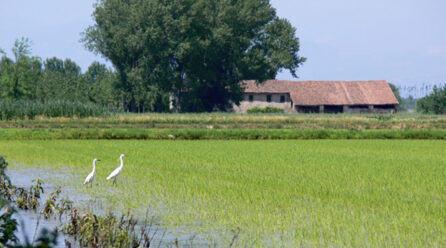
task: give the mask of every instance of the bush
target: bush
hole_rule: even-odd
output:
[[[284,109],[275,107],[268,107],[270,106],[263,108],[255,107],[248,110],[247,109],[247,113],[284,113]]]

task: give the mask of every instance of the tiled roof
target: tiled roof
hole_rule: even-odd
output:
[[[388,105],[399,104],[390,87],[386,81],[296,81],[274,80],[268,80],[259,85],[256,80],[242,81],[246,93],[289,93],[294,104],[302,106],[329,105]]]

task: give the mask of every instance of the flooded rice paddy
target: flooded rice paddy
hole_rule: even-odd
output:
[[[46,184],[60,185],[87,210],[124,213],[129,209],[142,220],[149,213],[150,219],[163,230],[168,230],[165,239],[169,242],[176,238],[185,243],[193,238],[194,246],[227,246],[239,231],[235,247],[312,247],[317,246],[356,247],[446,247],[446,242],[443,237],[446,232],[446,170],[446,141],[412,140],[338,140],[214,141],[144,141],[128,140],[116,141],[61,140],[57,141],[0,141],[0,152],[5,155],[13,170],[29,170],[29,174],[40,175]],[[124,168],[116,186],[104,178],[119,165],[118,157],[122,153],[129,155],[124,161]],[[102,160],[97,166],[96,180],[92,189],[81,184],[91,170],[91,161],[96,157]]]

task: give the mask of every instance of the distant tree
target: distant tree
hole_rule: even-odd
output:
[[[105,65],[98,62],[93,62],[88,68],[84,75],[84,80],[86,81],[88,90],[87,89],[88,100],[92,102],[110,106],[118,106],[120,98],[117,91],[114,87],[117,81],[115,73],[109,69]]]
[[[75,62],[70,59],[63,60],[55,57],[48,58],[42,63],[40,57],[31,57],[31,40],[24,38],[16,40],[12,49],[14,59],[9,58],[4,51],[0,49],[0,99],[23,99],[34,100],[44,102],[51,100],[58,99],[73,101],[91,102],[114,107],[118,106],[119,101],[119,97],[115,86],[116,82],[116,73],[109,69],[104,65],[97,62],[93,63],[83,75],[81,69]]]
[[[69,59],[63,60],[55,57],[46,59],[43,65],[43,74],[39,82],[38,93],[38,99],[42,101],[53,99],[58,99],[77,100],[86,101],[87,86],[81,75],[81,68],[76,63]]]
[[[403,109],[408,110],[410,109],[413,110],[416,108],[416,103],[418,99],[415,99],[413,96],[409,95],[410,96],[406,98],[402,98],[402,102],[400,103],[400,107],[401,105]]]
[[[31,41],[26,38],[22,38],[16,40],[12,49],[14,60],[7,57],[3,50],[2,53],[2,57],[0,61],[0,88],[2,89],[1,96],[5,98],[20,99],[18,98],[35,99],[37,84],[42,72],[42,65],[39,57],[31,57]]]
[[[273,78],[283,69],[288,69],[295,77],[297,69],[306,59],[298,56],[299,41],[295,34],[295,29],[287,20],[278,18],[274,9],[268,0],[173,0],[169,1],[157,0],[98,0],[93,16],[96,24],[86,29],[83,36],[84,43],[87,48],[108,58],[117,70],[119,77],[117,88],[120,92],[122,105],[125,110],[136,111],[150,110],[161,111],[168,109],[168,100],[171,93],[177,99],[176,103],[182,111],[211,111],[215,109],[224,110],[233,103],[239,103],[243,94],[239,81],[246,79],[256,79],[262,81]]]
[[[389,84],[389,85],[393,93],[400,104],[402,103],[402,99],[400,95],[400,93],[398,87],[397,88],[394,84],[390,83]]]
[[[417,100],[416,107],[417,111],[422,113],[439,114],[446,114],[446,85],[442,87],[444,88],[440,88],[436,86],[433,87],[433,92],[430,94],[422,98]]]

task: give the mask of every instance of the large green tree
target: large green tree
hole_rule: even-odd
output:
[[[215,109],[224,110],[232,103],[238,103],[242,98],[243,93],[239,84],[240,80],[251,79],[264,80],[274,78],[281,69],[288,69],[295,77],[297,69],[306,59],[298,56],[299,41],[295,34],[295,29],[287,20],[279,18],[268,0],[126,0],[98,0],[93,15],[96,23],[84,32],[83,40],[87,48],[108,58],[113,64],[119,74],[119,82],[117,87],[120,91],[123,109],[134,111],[152,110],[161,111],[167,109],[169,97],[174,95],[175,103],[181,111],[211,111]]]

